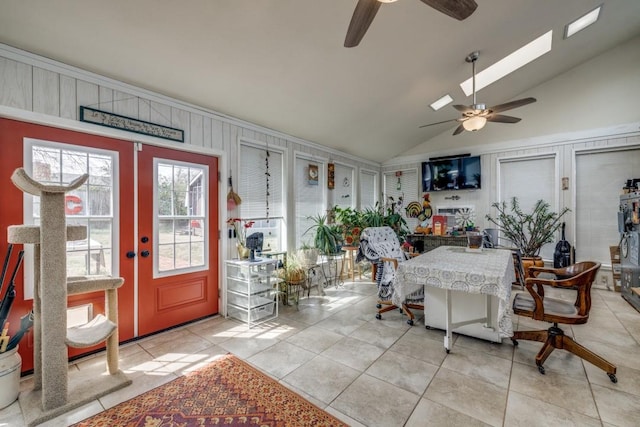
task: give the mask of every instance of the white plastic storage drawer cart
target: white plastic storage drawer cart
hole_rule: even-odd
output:
[[[273,275],[277,265],[277,259],[269,259],[265,258],[252,261],[235,259],[226,261],[226,278],[227,316],[246,322],[249,327],[276,318],[278,314],[277,294],[278,292],[277,283],[279,279]]]

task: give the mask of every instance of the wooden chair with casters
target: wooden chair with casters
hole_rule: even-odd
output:
[[[536,364],[540,373],[546,373],[543,365],[550,354],[556,349],[564,349],[593,364],[606,372],[612,382],[616,383],[616,366],[579,344],[571,337],[566,335],[558,324],[574,325],[587,323],[591,306],[591,286],[601,265],[597,262],[585,261],[563,268],[556,268],[532,267],[528,269],[529,277],[525,279],[525,287],[528,293],[518,293],[515,297],[513,303],[513,310],[515,314],[536,320],[548,322],[554,324],[549,329],[532,331],[516,331],[511,339],[514,345],[518,345],[518,340],[527,340],[545,343],[536,356]],[[575,301],[553,298],[545,296],[544,286],[575,291],[577,295]],[[550,278],[542,278],[538,276],[544,273],[549,273]]]
[[[395,232],[389,226],[383,227],[368,227],[362,231],[357,261],[367,258],[375,267],[375,277],[371,277],[378,287],[378,297],[376,319],[382,319],[382,313],[396,309],[400,309],[408,317],[407,324],[413,325],[415,317],[410,309],[424,310],[424,291],[409,295],[400,308],[392,302],[393,290],[393,284],[395,280],[395,274],[398,264],[406,259]]]

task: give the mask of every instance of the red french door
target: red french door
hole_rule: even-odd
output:
[[[218,313],[218,211],[217,158],[209,156],[144,145],[138,155],[138,329],[141,336],[210,315]]]
[[[125,278],[124,284],[118,291],[119,337],[121,341],[134,338],[134,262],[126,257],[123,248],[133,246],[134,220],[130,208],[135,203],[133,182],[134,148],[132,142],[0,118],[0,144],[2,151],[0,158],[0,230],[5,230],[8,225],[25,223],[23,195],[10,181],[10,176],[16,168],[23,167],[45,179],[66,181],[65,175],[80,173],[97,166],[100,170],[95,178],[90,179],[84,194],[69,195],[68,222],[87,225],[91,237],[84,242],[72,242],[67,246],[68,272],[72,274],[113,274]],[[20,323],[20,318],[31,310],[33,304],[31,288],[25,286],[23,274],[18,274],[16,286],[17,295],[9,316],[10,334],[14,333]],[[104,313],[104,291],[70,296],[67,307],[79,309],[90,307],[91,314]],[[33,338],[30,331],[20,342],[19,351],[23,359],[22,370],[27,371],[33,368]],[[87,349],[68,349],[70,357],[101,348],[97,346]],[[3,257],[7,250],[7,241],[3,237],[0,241],[0,252]],[[99,205],[101,210],[92,214],[93,207]],[[71,165],[72,172],[64,168],[65,164]]]
[[[53,181],[70,179],[85,169],[91,175],[85,191],[68,195],[67,222],[87,225],[89,236],[85,242],[71,242],[67,247],[67,274],[105,274],[122,276],[125,280],[118,293],[119,339],[125,341],[210,315],[218,313],[218,211],[217,158],[150,146],[143,146],[141,151],[136,150],[133,142],[0,118],[0,233],[10,225],[25,223],[24,194],[11,183],[10,176],[16,168],[24,167]],[[14,335],[20,324],[20,318],[31,310],[33,291],[24,283],[23,274],[18,274],[16,286],[17,294],[8,319],[10,326],[9,335]],[[69,296],[68,307],[84,315],[104,313],[104,292]],[[19,344],[23,371],[33,370],[33,337],[29,332]],[[103,344],[87,349],[69,349],[69,357],[100,349]],[[7,252],[6,238],[0,238],[0,258]],[[38,213],[33,213],[34,221],[38,222]]]

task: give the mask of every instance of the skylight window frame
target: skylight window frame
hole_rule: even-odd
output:
[[[482,71],[476,74],[476,92],[513,72],[549,52],[552,48],[553,30],[550,30],[532,41],[496,62]],[[473,77],[472,77],[459,84],[466,96],[473,94]]]
[[[453,98],[448,93],[446,94],[430,104],[430,108],[431,108],[435,111],[437,111],[447,105],[448,105],[453,102]]]

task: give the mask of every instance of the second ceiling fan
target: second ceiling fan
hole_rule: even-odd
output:
[[[482,129],[487,122],[510,123],[516,123],[520,121],[520,118],[505,115],[497,114],[504,111],[517,108],[537,101],[532,97],[520,99],[497,105],[487,108],[485,104],[477,103],[476,99],[475,78],[475,63],[479,56],[479,52],[475,51],[468,55],[465,59],[465,61],[472,64],[473,105],[453,105],[454,108],[462,113],[462,117],[419,126],[421,128],[454,121],[460,122],[459,126],[454,130],[453,135],[457,135],[461,133],[465,130],[470,131],[476,131]]]
[[[397,0],[359,0],[357,4],[350,22],[344,44],[345,47],[354,47],[358,45],[364,36],[382,3],[391,3]],[[422,2],[443,13],[453,18],[460,20],[464,20],[474,12],[477,7],[477,3],[473,0],[421,0]]]

